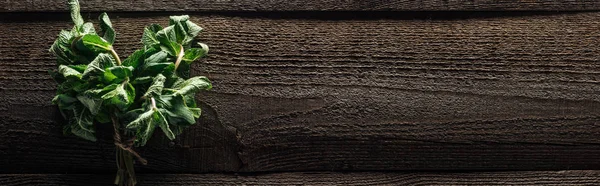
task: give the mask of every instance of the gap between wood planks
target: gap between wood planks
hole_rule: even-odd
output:
[[[562,15],[576,14],[596,11],[494,11],[410,11],[396,12],[382,11],[363,13],[351,11],[308,11],[264,12],[243,12],[239,11],[227,12],[175,12],[163,11],[159,12],[109,12],[110,17],[133,18],[154,17],[189,14],[187,15],[208,16],[212,15],[217,16],[274,19],[293,19],[316,20],[374,20],[385,19],[408,20],[446,20],[469,19],[499,18],[506,17],[520,17]],[[63,21],[69,19],[69,15],[62,12],[0,12],[0,22],[15,22],[38,21]],[[87,20],[95,20],[102,11],[95,11],[91,12],[82,12],[83,17]]]
[[[139,174],[138,179],[140,185],[171,185],[175,186],[202,185],[575,185],[579,186],[586,185],[600,185],[600,171],[594,170],[573,170],[571,171],[525,171],[503,172],[465,172],[461,173],[439,172],[354,172],[350,173],[336,172],[304,172],[249,174]],[[112,183],[111,178],[115,175],[81,174],[0,174],[0,184],[5,186],[28,185],[45,185],[49,186],[56,185],[108,185]]]

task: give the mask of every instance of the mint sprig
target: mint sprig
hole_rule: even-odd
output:
[[[115,128],[115,140],[119,172],[115,183],[121,185],[135,185],[131,156],[137,156],[142,163],[146,162],[133,150],[131,146],[144,146],[151,137],[158,126],[171,141],[186,128],[196,123],[196,119],[200,117],[201,111],[195,100],[195,94],[203,90],[208,90],[213,87],[207,77],[190,77],[190,64],[208,54],[208,46],[201,43],[193,43],[196,37],[203,29],[189,20],[189,16],[171,16],[167,28],[153,23],[144,29],[142,39],[143,47],[122,61],[113,46],[116,38],[116,33],[107,14],[103,12],[99,18],[100,31],[96,32],[93,23],[84,21],[79,11],[79,2],[75,0],[68,0],[74,26],[70,31],[62,30],[49,50],[57,57],[57,69],[49,73],[58,84],[57,93],[52,102],[57,105],[63,117],[68,121],[64,126],[64,132],[92,141],[96,141],[95,123],[112,123]]]

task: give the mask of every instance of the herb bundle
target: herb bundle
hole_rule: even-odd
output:
[[[122,61],[113,46],[117,35],[106,12],[99,16],[99,32],[91,22],[84,22],[79,10],[79,2],[75,0],[68,0],[74,26],[70,31],[62,30],[49,50],[57,57],[58,69],[50,72],[54,80],[58,83],[57,94],[52,102],[57,105],[63,117],[68,121],[64,126],[64,134],[73,134],[86,140],[95,141],[95,124],[112,124],[114,128],[114,139],[118,169],[115,185],[136,185],[133,156],[144,164],[148,163],[133,150],[133,146],[144,146],[158,126],[171,141],[188,126],[195,124],[201,113],[195,101],[195,95],[198,91],[211,89],[212,85],[206,77],[190,77],[190,64],[208,53],[208,48],[205,44],[193,42],[195,38],[203,29],[190,21],[187,15],[170,17],[169,26],[164,28],[156,24],[145,27],[142,38],[143,48],[138,50]]]

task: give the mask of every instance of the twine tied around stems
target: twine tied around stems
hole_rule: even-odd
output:
[[[147,165],[147,160],[141,157],[136,151],[132,149],[135,139],[135,137],[132,138],[123,142],[123,140],[119,131],[119,129],[118,122],[116,118],[112,117],[113,122],[114,134],[114,144],[121,149],[130,153],[137,158],[138,161],[144,165]]]

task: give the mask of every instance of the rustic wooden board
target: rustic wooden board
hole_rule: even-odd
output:
[[[174,186],[203,185],[575,185],[579,186],[586,185],[600,185],[600,171],[577,170],[579,171],[559,171],[555,172],[547,171],[511,172],[487,172],[465,173],[398,173],[366,172],[344,173],[318,172],[275,173],[251,175],[243,174],[146,174],[138,175],[139,185],[170,185]],[[113,175],[59,174],[0,174],[0,184],[6,186],[28,185],[33,186],[43,185],[47,186],[56,185],[110,185]]]
[[[141,168],[143,172],[274,171],[343,170],[525,170],[600,169],[600,84],[600,13],[588,12],[549,15],[486,17],[447,20],[441,19],[393,19],[361,20],[279,19],[267,16],[245,17],[201,14],[193,16],[206,30],[201,39],[211,47],[211,56],[194,67],[194,73],[208,76],[214,84],[215,89],[198,97],[206,111],[202,121],[171,144],[158,132],[149,146],[141,151],[150,161],[150,165]],[[55,121],[56,113],[50,103],[56,86],[45,72],[56,67],[47,49],[60,29],[69,28],[68,15],[44,14],[0,14],[0,111],[0,173],[110,173],[115,169],[109,134],[102,134],[100,143],[90,143],[74,138],[62,136],[59,122]],[[166,17],[146,14],[121,14],[113,22],[119,34],[116,49],[125,55],[137,48],[143,26],[155,22],[166,24]],[[99,126],[101,131],[110,131],[109,126]]]
[[[280,1],[264,0],[247,0],[225,1],[203,0],[115,0],[111,1],[97,0],[80,0],[84,11],[331,11],[450,11],[489,11],[512,10],[557,11],[600,10],[600,2],[596,0],[538,0],[532,1],[496,0],[480,0],[476,1],[470,0],[405,0],[401,1],[391,0],[368,1],[358,0],[325,0],[317,1],[295,0]],[[42,12],[49,11],[66,11],[65,0],[29,0],[25,1],[17,0],[9,0],[5,1],[0,1],[0,12],[11,12],[34,11]]]

